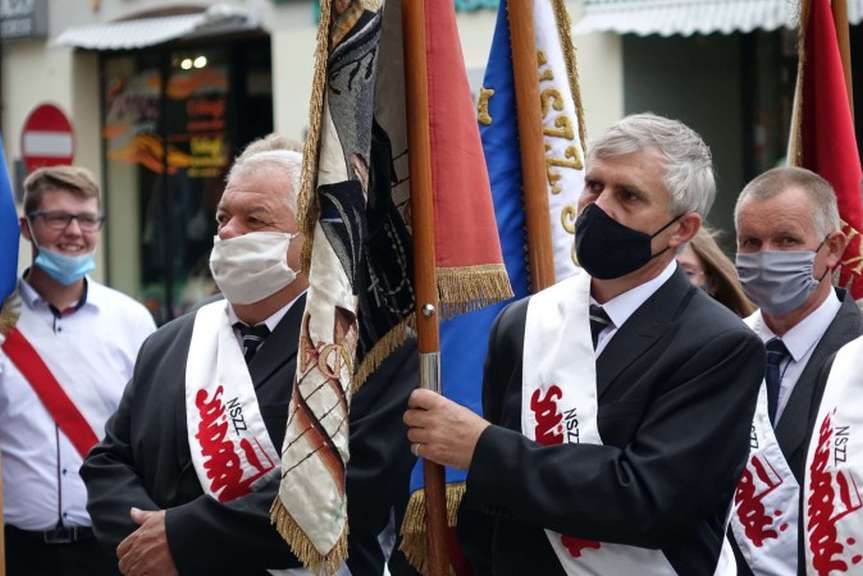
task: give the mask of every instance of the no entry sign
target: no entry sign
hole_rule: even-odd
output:
[[[39,168],[47,166],[71,164],[74,156],[74,143],[72,127],[64,113],[56,106],[52,104],[43,104],[38,106],[29,114],[22,129],[21,142],[22,157],[29,173]]]

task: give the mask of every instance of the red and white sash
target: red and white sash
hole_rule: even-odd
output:
[[[250,493],[264,477],[279,471],[279,455],[269,435],[262,417],[253,385],[240,345],[228,318],[226,301],[218,301],[201,307],[196,314],[187,360],[185,377],[187,432],[193,465],[204,492],[223,503]]]
[[[758,396],[750,434],[750,454],[734,495],[731,525],[738,546],[753,574],[757,576],[797,576],[799,485],[779,445],[769,418],[766,384],[763,380]],[[763,322],[760,312],[756,312],[743,321],[754,330],[758,322]]]
[[[528,306],[523,349],[522,431],[525,436],[543,445],[569,443],[602,444],[597,423],[598,408],[595,360],[589,325],[590,277],[579,269],[573,276],[531,297]],[[585,540],[546,530],[547,536],[565,572],[570,575],[603,576],[613,574],[638,574],[642,576],[667,576],[677,574],[661,551],[612,543]],[[715,574],[724,576],[736,574],[736,567],[730,547],[725,540]]]
[[[758,397],[751,430],[749,457],[735,492],[731,522],[731,526],[740,550],[752,572],[757,576],[797,576],[799,486],[782,452],[769,419],[766,385],[762,382]]]
[[[104,422],[94,415],[104,412],[103,401],[90,383],[72,377],[67,373],[62,363],[56,363],[51,367],[43,360],[24,334],[25,327],[21,325],[12,329],[2,340],[2,350],[30,385],[48,412],[83,459],[89,451],[99,440],[93,428],[99,429]],[[62,382],[69,383],[68,387],[63,386]]]
[[[845,574],[863,574],[863,336],[842,347],[833,362],[810,441],[805,472],[804,510],[806,574],[822,576]]]

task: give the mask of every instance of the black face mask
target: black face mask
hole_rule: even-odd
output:
[[[652,235],[632,229],[616,221],[593,202],[581,212],[576,222],[576,252],[579,263],[592,277],[599,279],[612,279],[620,277],[639,269],[655,257],[666,251],[668,247],[655,254],[651,254],[651,240],[680,218],[682,214],[677,216]]]

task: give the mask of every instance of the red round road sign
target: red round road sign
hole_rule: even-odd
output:
[[[74,138],[71,124],[61,109],[52,104],[41,104],[32,110],[24,124],[21,136],[21,153],[28,172],[32,172],[38,168],[47,166],[71,164],[74,157]]]

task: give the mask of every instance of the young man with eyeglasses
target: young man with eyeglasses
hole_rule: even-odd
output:
[[[116,574],[114,565],[92,536],[90,517],[86,510],[86,490],[78,471],[88,450],[102,437],[106,419],[116,410],[142,341],[156,328],[148,310],[129,297],[96,282],[86,275],[95,268],[94,256],[104,218],[100,211],[99,189],[90,172],[79,167],[59,166],[36,170],[25,180],[24,215],[20,221],[23,237],[32,243],[33,264],[19,280],[20,316],[13,330],[0,340],[0,448],[2,452],[7,575],[89,575]]]

